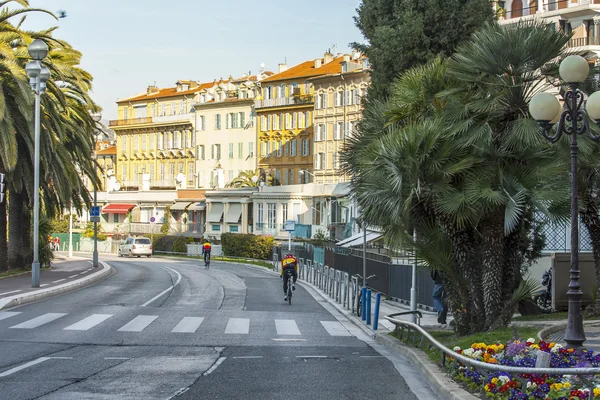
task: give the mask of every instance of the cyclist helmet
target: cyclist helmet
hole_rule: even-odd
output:
[[[293,257],[293,254],[291,253],[287,253],[285,257]]]

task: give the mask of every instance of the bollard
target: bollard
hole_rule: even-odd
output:
[[[361,316],[361,318],[364,322],[366,319],[366,296],[367,290],[364,286],[362,289],[361,297],[362,297],[361,301],[362,305]]]
[[[377,330],[378,326],[378,322],[379,310],[381,295],[382,294],[378,293],[376,294],[375,311],[374,309],[373,323],[373,330]]]
[[[367,291],[366,302],[366,321],[367,325],[370,325],[371,323],[371,290],[369,290]]]

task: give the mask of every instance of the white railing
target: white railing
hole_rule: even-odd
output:
[[[309,104],[313,102],[313,95],[301,95],[299,96],[287,97],[271,99],[256,100],[255,105],[256,108],[271,107],[304,104]]]
[[[161,230],[162,224],[142,223],[130,223],[129,226],[129,232],[139,234],[149,234],[151,233],[156,234],[160,234]]]
[[[187,114],[182,114],[165,116],[153,117],[152,118],[153,123],[161,123],[180,122],[191,123],[194,117],[194,113],[189,113]]]

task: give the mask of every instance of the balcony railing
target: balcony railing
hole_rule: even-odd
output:
[[[258,231],[262,231],[266,226],[266,224],[264,223],[259,222],[255,223],[255,230]]]
[[[309,94],[310,95],[297,95],[295,96],[270,99],[257,100],[255,103],[255,108],[278,107],[280,106],[312,104],[314,101],[314,96]]]
[[[153,117],[152,119],[154,123],[163,123],[178,122],[191,123],[191,122],[194,118],[194,114],[192,113],[186,113],[188,114],[183,114],[163,116]]]
[[[141,124],[148,124],[153,122],[153,121],[152,117],[143,117],[141,118],[125,119],[117,120],[113,120],[109,121],[109,127],[122,126],[136,125]]]
[[[569,40],[567,47],[571,48],[574,47],[579,47],[595,45],[600,45],[600,38],[596,37],[584,37],[582,38],[574,38]]]
[[[561,0],[548,3],[547,5],[537,4],[530,7],[526,7],[518,9],[509,10],[500,9],[496,12],[500,20],[512,19],[534,15],[559,10],[563,10],[574,7],[585,6],[596,4],[600,5],[600,3],[596,3],[595,0],[581,0],[577,1],[565,0]]]

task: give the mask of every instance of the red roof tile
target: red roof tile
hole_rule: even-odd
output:
[[[342,56],[334,59],[330,62],[325,64],[323,60],[321,67],[315,69],[315,61],[313,60],[303,62],[288,69],[280,73],[275,74],[270,77],[263,80],[262,82],[271,82],[299,78],[305,78],[328,74],[341,73],[342,69],[342,63],[344,60]]]

